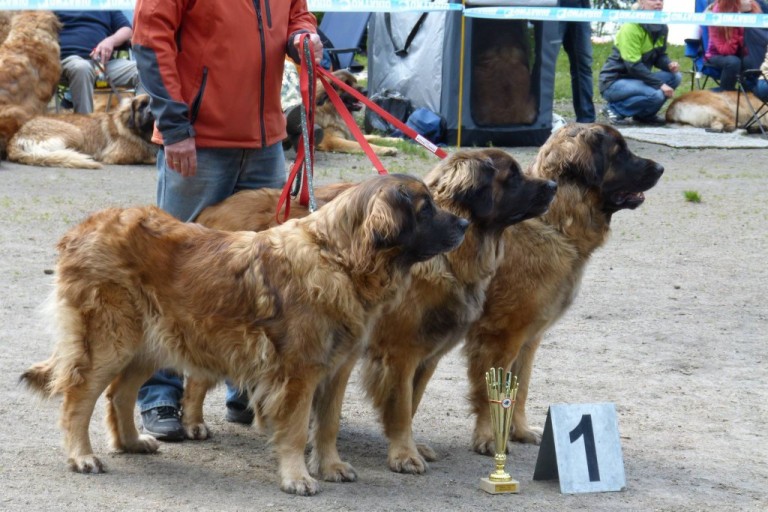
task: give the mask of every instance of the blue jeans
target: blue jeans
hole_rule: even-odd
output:
[[[634,116],[645,118],[653,116],[659,111],[667,99],[659,88],[653,87],[638,79],[619,79],[601,93],[611,109],[620,114],[627,117]],[[681,74],[664,71],[659,71],[652,74],[675,90],[683,80]]]
[[[737,78],[737,76],[741,70],[742,62],[740,57],[733,55],[726,56],[720,55],[714,55],[706,61],[706,65],[719,69],[721,73],[719,81],[720,90],[735,90]]]
[[[165,165],[164,153],[162,149],[158,152],[157,164],[158,174],[157,205],[185,223],[194,220],[204,208],[222,201],[240,190],[269,187],[278,189],[284,185],[286,178],[285,160],[281,142],[265,148],[248,149],[197,148],[197,171],[195,176],[185,178]],[[179,408],[183,390],[183,378],[169,370],[159,370],[140,388],[137,402],[142,412],[161,406],[171,406]],[[244,407],[248,404],[247,394],[233,387],[227,381],[226,405],[238,404]]]
[[[573,108],[576,115],[576,122],[585,123],[593,123],[596,118],[593,97],[592,50],[590,22],[560,22],[559,27],[559,32],[563,47],[568,56],[570,67]]]
[[[763,101],[768,101],[768,81],[763,79],[759,79],[756,86],[752,92]]]

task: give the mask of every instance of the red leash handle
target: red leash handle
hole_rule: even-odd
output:
[[[371,101],[365,96],[323,68],[318,68],[317,71],[321,80],[327,78],[346,92],[352,95],[405,134],[429,151],[442,159],[447,158],[447,153],[433,143],[382,108]],[[330,88],[326,85],[326,93]],[[340,112],[346,111],[346,107],[344,109]]]
[[[316,83],[314,78],[319,67],[315,65],[313,48],[308,33],[300,34],[299,45],[301,49],[300,89],[302,100],[302,133],[299,137],[295,160],[277,204],[276,215],[276,222],[281,223],[290,218],[290,202],[288,198],[299,172],[302,172],[299,199],[302,206],[310,205],[310,209],[314,208],[314,198],[311,189],[312,174],[314,165],[314,123]],[[285,210],[281,221],[280,214],[284,206]]]

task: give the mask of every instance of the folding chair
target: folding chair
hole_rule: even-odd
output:
[[[760,77],[767,80],[768,78],[760,69],[743,70],[739,75],[737,81],[737,93],[736,114],[737,126],[746,130],[751,133],[756,132],[755,125],[759,130],[764,138],[768,139],[768,135],[761,119],[768,114],[768,99],[763,100],[753,94],[749,94],[750,83]],[[743,94],[746,103],[750,110],[750,116],[744,123],[739,126],[740,114],[739,116],[740,100]],[[755,106],[752,102],[759,102],[759,105]]]
[[[708,41],[707,27],[700,27],[700,39],[684,39],[685,44],[684,55],[691,60],[691,70],[686,72],[691,75],[691,90],[705,88],[710,77],[719,87],[719,81],[721,73],[719,69],[706,64],[704,56]]]
[[[329,62],[327,66],[330,70],[347,69],[353,72],[361,71],[364,67],[354,61],[355,55],[360,52],[371,12],[325,12],[317,31],[323,42]]]

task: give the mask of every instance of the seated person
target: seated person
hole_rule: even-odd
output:
[[[657,114],[667,99],[671,98],[682,79],[677,62],[671,60],[667,53],[668,26],[659,24],[624,23],[616,35],[613,49],[599,74],[599,91],[607,103],[603,110],[610,123],[616,125],[629,125],[629,117],[642,124],[662,125],[666,122]],[[642,10],[662,10],[664,0],[639,0],[638,8]],[[653,67],[657,68],[661,71],[653,72]]]
[[[138,70],[134,61],[127,59],[111,59],[114,50],[130,41],[132,34],[131,24],[121,11],[56,11],[57,16],[63,25],[59,36],[62,64],[62,74],[68,83],[75,112],[86,114],[93,112],[93,93],[96,79],[100,72],[99,64],[103,65],[113,86],[138,88],[139,84]]]
[[[744,41],[744,27],[715,26],[708,27],[709,40],[705,55],[706,62],[709,66],[719,69],[721,73],[720,80],[720,90],[735,90],[737,78],[742,68],[742,60],[747,51]],[[747,12],[760,13],[761,11],[758,5],[750,0],[716,0],[711,7],[713,13],[734,13]]]

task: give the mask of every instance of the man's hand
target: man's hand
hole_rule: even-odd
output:
[[[673,61],[669,63],[668,70],[671,72],[675,73],[679,71],[680,67],[678,62],[677,61]]]
[[[314,56],[314,60],[316,64],[319,64],[322,59],[323,45],[321,40],[318,34],[313,33],[309,35],[310,41]],[[294,38],[293,43],[299,53],[300,57],[303,53],[303,50],[300,46],[300,38],[302,34],[297,34]]]
[[[663,93],[665,97],[670,98],[674,95],[674,89],[668,85],[667,84],[663,84],[660,88]]]
[[[110,59],[112,54],[114,50],[114,42],[111,35],[103,40],[94,48],[90,54],[91,58],[104,64]]]
[[[195,176],[197,166],[195,140],[193,136],[180,142],[164,146],[165,161],[168,167],[185,177]]]

